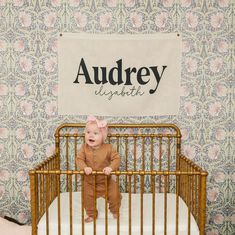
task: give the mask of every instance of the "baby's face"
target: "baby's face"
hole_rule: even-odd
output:
[[[94,148],[98,148],[103,142],[103,137],[101,132],[97,125],[98,124],[92,123],[88,125],[87,126],[85,130],[85,141],[90,147]]]

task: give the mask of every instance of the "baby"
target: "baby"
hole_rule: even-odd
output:
[[[97,119],[93,116],[89,116],[86,123],[85,132],[85,142],[82,146],[78,153],[76,161],[78,167],[85,172],[84,183],[84,205],[86,212],[87,216],[85,219],[85,223],[92,222],[97,215],[98,212],[94,210],[93,205],[93,178],[91,174],[93,170],[96,171],[102,171],[105,175],[110,175],[111,172],[117,170],[120,164],[120,158],[117,152],[113,149],[111,144],[103,143],[107,137],[108,130],[106,121],[101,121]],[[118,209],[120,206],[121,196],[116,183],[110,176],[108,178],[108,191],[107,189],[108,197],[109,209],[113,215],[114,218],[117,218]],[[101,197],[105,197],[105,176],[103,175],[96,175],[96,198]]]

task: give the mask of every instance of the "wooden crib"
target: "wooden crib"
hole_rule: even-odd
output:
[[[113,234],[168,235],[204,235],[206,218],[206,181],[207,173],[190,160],[181,154],[181,134],[179,128],[172,124],[110,124],[107,141],[115,147],[121,156],[121,165],[119,171],[113,172],[111,176],[115,178],[122,195],[121,207],[117,219],[113,219],[109,213],[107,202],[107,191],[104,199],[98,199],[93,202],[94,208],[98,208],[99,216],[91,223],[84,223],[85,214],[84,205],[84,172],[76,168],[75,160],[79,148],[84,141],[84,124],[60,124],[55,133],[55,154],[44,161],[29,172],[30,176],[32,223],[32,235],[69,235]],[[104,173],[93,171],[93,178],[95,183],[97,175]]]

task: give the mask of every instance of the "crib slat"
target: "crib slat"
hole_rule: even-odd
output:
[[[48,194],[50,193],[46,193],[46,235],[49,235],[49,214],[48,210],[49,206],[49,196]],[[48,176],[50,175],[45,175],[46,179],[46,192],[49,192],[49,180]]]
[[[188,195],[188,235],[192,234],[191,233],[191,208],[190,210],[192,202],[191,201],[191,190],[192,186],[191,181],[191,177],[189,174],[187,177],[188,185],[187,195],[188,193],[187,197]]]
[[[125,139],[125,170],[128,171],[128,140],[127,136],[123,139]],[[127,191],[127,175],[125,176],[126,180],[125,178],[126,182],[126,185],[125,183],[126,187],[126,193]]]
[[[108,179],[106,175],[105,178],[105,235],[108,235]]]
[[[117,224],[117,235],[120,235],[120,207],[118,207],[118,211]],[[116,181],[118,183],[116,183],[118,191],[119,191],[119,181],[120,183],[119,178],[121,176],[117,175],[116,178],[117,176]],[[117,203],[120,203],[121,198],[117,199],[120,201]]]
[[[153,171],[154,169],[153,164],[154,164],[153,160],[154,154],[154,149],[153,148],[154,144],[154,140],[153,136],[151,136],[150,147],[150,171]]]
[[[69,153],[68,138],[68,135],[66,135],[66,169],[68,172],[69,168],[69,161],[68,157]],[[68,190],[69,182],[68,174],[66,174],[66,183],[67,193],[69,189]]]
[[[38,175],[34,173],[36,172],[31,170],[29,173],[30,179],[31,198],[31,203],[32,219],[32,229],[31,231],[32,235],[36,235],[37,233],[37,215],[38,217],[37,208],[37,202],[38,202],[36,193],[37,193],[36,189],[38,185],[36,185],[37,181],[36,179],[38,176]]]
[[[76,172],[77,170],[77,166],[76,162],[77,154],[77,136],[75,136],[74,141],[74,166]],[[78,180],[78,174],[76,174],[75,177],[75,189],[77,192],[78,188],[77,184]]]
[[[151,178],[152,194],[152,235],[155,235],[155,175],[152,175]]]
[[[141,227],[140,234],[143,235],[143,199],[144,185],[144,175],[141,175],[141,188],[140,201],[140,205],[141,215],[140,222],[141,220],[140,225]]]
[[[134,136],[134,171],[136,171],[136,136]],[[134,175],[134,193],[136,193],[136,175]]]
[[[45,193],[44,186],[44,175],[42,174],[40,174],[39,178],[40,176],[40,215],[42,215],[45,211],[44,196],[44,191]]]
[[[69,203],[70,219],[70,235],[74,234],[73,233],[73,221],[72,206],[73,208],[72,201],[72,174],[69,174]]]
[[[179,177],[181,176],[177,175],[176,176],[176,235],[178,235],[178,231],[179,215],[179,194],[180,188],[179,190],[180,184]]]
[[[93,228],[94,229],[93,234],[96,235],[96,221],[97,217],[96,206],[96,175],[97,174],[93,175],[93,207],[94,213],[93,211],[94,215]]]
[[[142,169],[144,172],[145,168],[145,138],[146,137],[142,136]]]
[[[162,169],[162,137],[160,137],[159,140],[159,171],[163,170]],[[161,177],[163,176],[159,175],[159,191],[161,194],[161,180],[162,178]]]
[[[167,185],[166,183],[167,179],[167,175],[164,175],[164,235],[167,235]]]
[[[168,136],[168,148],[167,152],[168,152],[167,169],[169,173],[170,170],[170,160],[171,152],[170,148],[171,140],[170,136]],[[170,174],[167,178],[167,187],[168,185],[167,190],[168,194],[170,191]]]
[[[81,216],[82,226],[82,235],[84,235],[84,174],[82,174],[81,177],[81,212],[82,218]]]
[[[58,196],[57,201],[58,213],[57,211],[58,217],[58,235],[61,235],[61,218],[60,214],[61,216],[61,211],[60,207],[61,209],[60,196],[60,174],[58,174],[57,177],[57,186],[58,194],[57,192]]]
[[[129,207],[127,208],[129,208],[128,212],[129,220],[129,235],[133,234],[132,233],[132,228],[131,230],[132,224],[132,219],[131,221],[132,216],[131,209],[132,211],[131,200],[131,175],[128,175],[128,190],[129,188],[128,193],[128,203],[129,201],[128,205]]]

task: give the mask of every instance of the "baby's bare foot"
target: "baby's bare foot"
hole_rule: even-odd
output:
[[[85,218],[84,222],[85,220],[85,223],[89,223],[93,221],[94,219],[93,218],[88,216],[89,217]]]
[[[113,218],[116,219],[117,219],[118,215],[117,214],[113,214]]]

